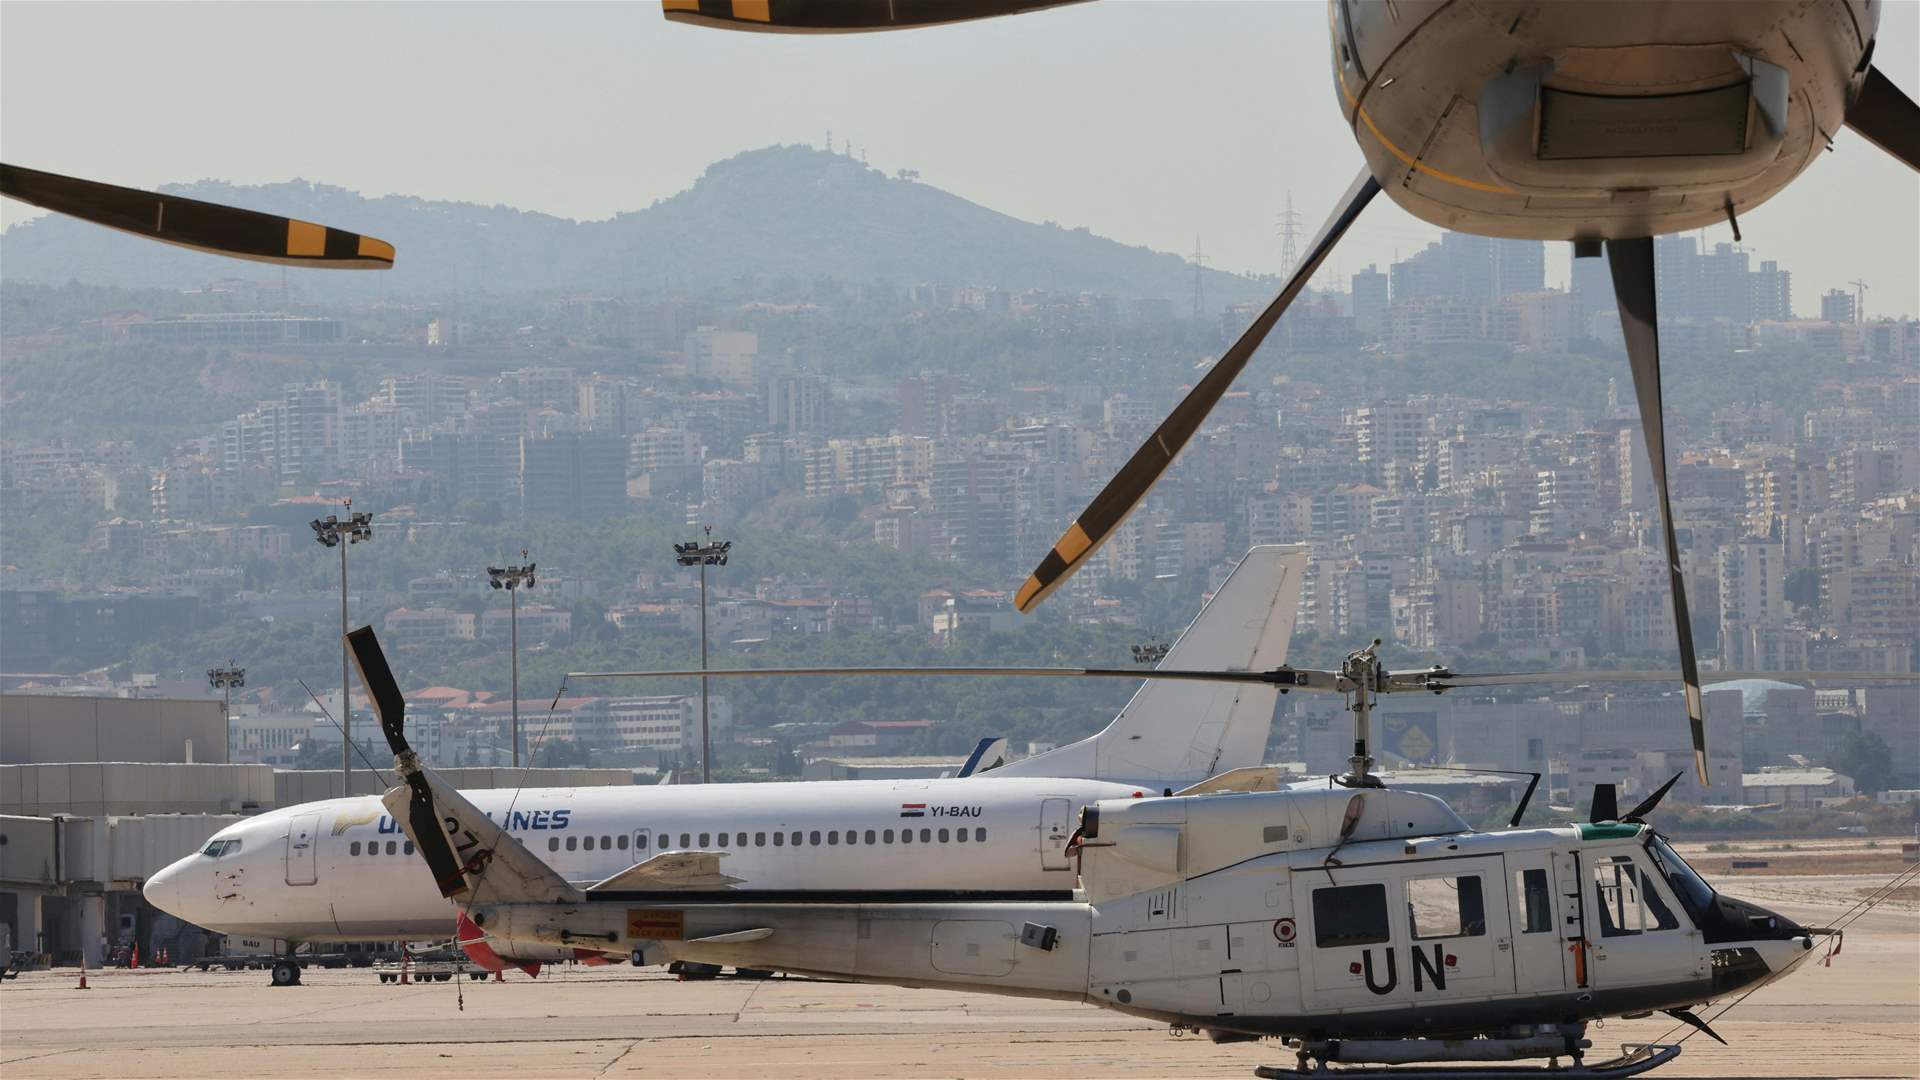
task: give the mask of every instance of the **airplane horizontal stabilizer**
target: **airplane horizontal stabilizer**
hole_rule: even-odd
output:
[[[698,890],[729,888],[743,880],[723,873],[719,870],[720,860],[726,853],[685,851],[658,854],[588,887],[586,892],[607,891]]]

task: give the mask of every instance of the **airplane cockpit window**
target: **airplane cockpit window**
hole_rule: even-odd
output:
[[[1381,884],[1322,887],[1314,891],[1312,903],[1316,946],[1320,948],[1337,948],[1387,943],[1390,939],[1385,886]]]
[[[1665,839],[1656,834],[1650,838],[1647,848],[1654,861],[1684,904],[1697,914],[1711,909],[1715,892],[1672,848]]]
[[[1595,903],[1600,915],[1603,937],[1632,936],[1643,933],[1675,929],[1679,924],[1652,886],[1651,877],[1635,865],[1630,857],[1623,855],[1608,857],[1596,862],[1593,868]]]
[[[236,838],[217,838],[209,841],[201,853],[210,857],[217,858],[227,854],[233,854],[240,851],[242,842]]]
[[[1485,935],[1486,926],[1480,876],[1412,878],[1406,884],[1410,925],[1413,939],[1427,939]]]
[[[1552,901],[1546,869],[1537,868],[1515,871],[1516,891],[1521,900],[1523,919],[1522,933],[1549,932],[1553,930]]]

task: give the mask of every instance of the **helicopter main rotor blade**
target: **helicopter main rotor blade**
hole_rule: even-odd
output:
[[[289,266],[332,269],[388,269],[394,264],[394,246],[376,238],[313,223],[204,201],[117,186],[0,163],[0,194],[55,212],[150,239],[213,254]]]
[[[1369,171],[1363,168],[1330,218],[1323,225],[1277,296],[1115,475],[1071,525],[1017,593],[1014,606],[1028,613],[1070,577],[1116,530],[1170,466],[1349,227],[1381,187]]]
[[[932,677],[983,676],[1062,678],[1105,678],[1244,683],[1271,685],[1291,675],[1325,674],[1332,678],[1336,673],[1318,673],[1285,669],[1278,672],[1049,667],[942,666],[935,667],[873,667],[775,668],[611,671],[569,672],[566,679],[588,678],[752,677],[757,676],[795,677],[816,676],[928,676]]]
[[[904,29],[968,21],[1062,6],[1080,0],[661,0],[664,17],[670,21],[715,28],[772,33],[811,33],[834,34]]]
[[[1661,386],[1653,240],[1649,237],[1607,241],[1606,250],[1636,392],[1638,407],[1661,517],[1677,643],[1697,777],[1704,786],[1708,783],[1703,703],[1681,562],[1675,533],[1664,438],[1664,412]]]
[[[1920,171],[1920,107],[1875,67],[1869,67],[1862,88],[1845,113],[1845,123],[1850,128],[1911,168]]]

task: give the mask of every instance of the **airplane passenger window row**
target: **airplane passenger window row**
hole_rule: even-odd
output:
[[[577,837],[571,836],[565,838],[565,849],[569,851],[580,850],[611,850],[615,849],[626,850],[628,846],[628,838],[624,835],[615,836],[602,835],[596,836]],[[562,842],[560,837],[549,837],[549,851],[561,850]],[[644,848],[644,842],[637,845]]]
[[[399,842],[389,839],[385,844],[385,854],[390,855],[401,854],[410,855],[414,853],[414,843],[410,840]],[[381,841],[369,841],[364,846],[366,855],[371,856],[381,854]],[[361,856],[363,844],[359,841],[352,841],[349,846],[349,856]]]
[[[985,827],[969,828],[926,828],[910,829],[883,829],[773,832],[735,833],[678,833],[678,849],[692,849],[760,847],[866,845],[986,842]],[[624,835],[613,837],[602,835],[584,837],[549,837],[548,851],[558,851],[626,849],[629,839]],[[635,851],[644,851],[650,846],[649,834],[643,831],[632,837]],[[663,851],[675,847],[673,833],[661,833],[657,847]]]

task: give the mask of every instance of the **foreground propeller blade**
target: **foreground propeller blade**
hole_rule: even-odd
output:
[[[1661,515],[1682,680],[1698,779],[1703,786],[1708,785],[1703,701],[1682,569],[1675,532],[1664,441],[1664,419],[1656,312],[1654,247],[1651,237],[1606,241],[1607,254],[1637,397],[1638,407]]]
[[[396,760],[415,756],[404,735],[405,701],[371,626],[364,626],[347,634],[347,643],[362,682]],[[434,806],[431,789],[419,768],[399,768],[411,790],[407,808],[410,829],[443,897],[459,896],[467,891],[467,882]]]
[[[982,19],[1062,6],[1079,0],[662,0],[663,14],[668,21],[726,29],[781,33],[846,33],[913,28]]]
[[[0,194],[73,217],[170,244],[219,255],[299,267],[342,269],[386,269],[394,265],[395,247],[382,240],[313,223],[208,202],[105,184],[11,165],[0,165]]]
[[[1060,586],[1124,521],[1180,453],[1279,320],[1380,187],[1364,168],[1345,194],[1338,208],[1322,227],[1278,295],[1107,484],[1059,540],[1016,595],[1015,606],[1027,613]]]
[[[1876,68],[1869,67],[1860,92],[1844,114],[1846,125],[1911,168],[1920,171],[1920,107]]]
[[[1644,823],[1645,817],[1653,811],[1685,773],[1678,772],[1660,787],[1626,814],[1621,821],[1633,823]]]

